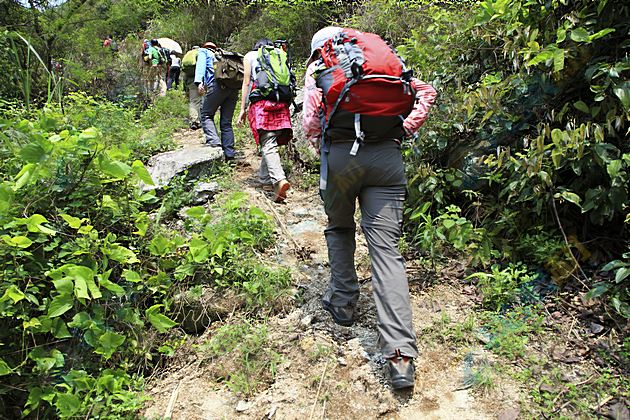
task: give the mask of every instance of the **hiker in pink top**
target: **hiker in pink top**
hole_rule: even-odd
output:
[[[308,139],[321,156],[320,192],[328,219],[328,225],[324,232],[327,241],[331,275],[329,286],[322,299],[322,307],[331,314],[334,322],[343,326],[353,326],[355,310],[359,296],[359,285],[354,263],[356,225],[354,219],[357,197],[361,211],[361,226],[367,242],[372,266],[372,288],[376,309],[382,355],[387,361],[394,389],[414,387],[415,371],[413,361],[418,355],[404,259],[398,249],[402,226],[404,203],[407,196],[407,183],[401,151],[401,140],[414,135],[426,119],[436,96],[435,90],[429,85],[414,78],[400,65],[406,78],[401,75],[397,80],[407,88],[399,91],[386,88],[386,92],[392,94],[392,100],[399,100],[407,110],[403,115],[389,115],[382,111],[369,114],[354,113],[337,106],[343,101],[352,100],[364,105],[380,105],[353,93],[347,83],[335,103],[326,103],[322,89],[317,85],[315,72],[320,79],[320,85],[332,90],[328,76],[344,63],[354,70],[360,65],[365,72],[364,64],[368,60],[355,59],[361,52],[339,58],[339,66],[326,65],[321,54],[339,54],[352,49],[352,42],[345,44],[346,34],[352,31],[352,36],[376,39],[374,35],[328,26],[313,36],[304,89],[303,128]],[[369,80],[361,85],[368,88],[367,92],[374,92],[374,85]],[[325,132],[320,118],[326,118]],[[415,98],[409,97],[414,91]]]
[[[277,149],[278,145],[286,145],[293,137],[289,108],[289,104],[285,102],[276,102],[266,99],[250,103],[248,119],[255,140],[261,149],[262,157],[259,172],[259,179],[265,191],[274,191],[274,202],[280,202],[285,201],[290,184],[286,179]],[[241,99],[241,110],[236,124],[243,125],[247,112],[247,104],[252,85],[252,80],[255,79],[258,59],[258,48],[266,46],[273,46],[273,42],[268,39],[261,39],[255,44],[254,49],[246,54],[243,61],[244,67],[244,76]]]

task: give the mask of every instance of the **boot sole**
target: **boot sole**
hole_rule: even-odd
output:
[[[413,387],[415,385],[414,381],[410,380],[407,378],[397,378],[399,379],[392,380],[392,387],[395,389],[401,389]]]
[[[285,200],[286,198],[287,192],[290,187],[290,183],[287,182],[281,185],[278,190],[277,195],[274,201],[276,202],[280,202]]]

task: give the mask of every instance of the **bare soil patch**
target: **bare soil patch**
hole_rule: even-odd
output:
[[[248,202],[275,216],[279,240],[277,246],[261,256],[267,264],[291,268],[295,281],[292,302],[285,311],[265,320],[269,346],[282,357],[273,377],[260,377],[250,397],[234,394],[222,374],[231,369],[229,360],[209,360],[196,351],[183,351],[175,356],[172,364],[149,384],[146,394],[150,399],[143,414],[148,418],[163,418],[168,412],[172,419],[454,419],[495,419],[500,414],[519,413],[522,402],[528,404],[527,393],[513,373],[530,367],[514,365],[505,374],[496,374],[492,367],[507,361],[490,352],[482,342],[473,338],[476,332],[471,329],[477,317],[474,286],[467,286],[460,281],[467,269],[465,262],[455,261],[438,272],[428,272],[408,262],[408,271],[412,305],[420,355],[416,362],[416,384],[412,391],[392,391],[385,363],[379,351],[375,309],[372,293],[367,245],[361,233],[357,232],[356,264],[361,283],[361,296],[358,303],[358,321],[350,328],[336,325],[320,303],[330,275],[324,231],[326,220],[321,201],[314,190],[291,189],[285,204],[274,203],[266,197],[256,177],[260,159],[252,143],[238,151],[242,154],[232,180],[251,197]],[[199,336],[187,336],[186,349],[206,344],[220,326],[240,321],[244,314],[235,310]],[[202,138],[199,132],[186,131],[175,136],[182,147],[201,147]],[[470,387],[470,375],[484,371],[488,372],[491,387]],[[532,342],[531,347],[542,354],[549,351],[550,338],[546,336]],[[571,366],[570,372],[580,371],[580,377],[590,371],[589,366]],[[471,324],[469,333],[460,337],[456,331]]]

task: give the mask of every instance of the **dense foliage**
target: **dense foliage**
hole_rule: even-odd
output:
[[[184,231],[170,231],[160,226],[159,220],[170,211],[168,198],[157,209],[155,192],[140,193],[137,183],[153,184],[140,158],[157,147],[171,148],[172,144],[159,142],[158,130],[170,133],[181,123],[179,93],[162,98],[137,121],[132,111],[76,95],[68,97],[66,116],[49,107],[28,120],[13,118],[0,120],[3,141],[2,166],[3,179],[0,188],[0,259],[4,268],[0,291],[1,342],[0,357],[2,417],[13,418],[29,415],[67,418],[77,416],[119,418],[133,415],[142,402],[135,390],[142,384],[142,374],[173,352],[166,330],[174,325],[174,295],[200,283],[246,291],[249,307],[270,307],[269,303],[288,283],[288,273],[248,263],[246,256],[260,251],[274,242],[273,230],[262,210],[244,207],[245,194],[227,196],[220,218],[210,216],[202,206],[189,209]],[[153,142],[153,149],[146,149],[148,137]],[[145,120],[153,121],[147,134]],[[183,188],[173,193],[183,195]],[[187,205],[180,200],[175,205]]]
[[[162,222],[189,203],[181,182],[173,184],[160,205],[154,193],[140,193],[137,183],[152,183],[143,163],[150,155],[173,147],[171,133],[184,125],[187,101],[180,90],[161,98],[148,98],[142,88],[142,67],[138,62],[139,42],[145,38],[171,36],[186,49],[209,40],[245,53],[258,38],[289,39],[296,63],[304,62],[310,51],[310,36],[323,25],[338,24],[375,32],[398,48],[418,77],[432,84],[440,95],[418,138],[409,140],[405,152],[411,196],[407,208],[406,240],[432,262],[454,254],[468,259],[470,267],[489,269],[476,275],[488,308],[496,311],[514,302],[514,290],[533,278],[533,268],[549,273],[558,287],[578,277],[586,298],[603,298],[619,317],[629,318],[628,189],[630,110],[630,8],[625,2],[608,0],[488,0],[477,3],[410,1],[232,1],[72,0],[65,2],[31,1],[28,8],[16,1],[0,2],[0,169],[0,262],[4,268],[0,285],[0,417],[133,418],[142,402],[137,393],[144,375],[172,354],[176,341],[173,300],[177,293],[207,284],[244,293],[249,308],[260,311],[289,284],[289,273],[258,264],[257,253],[273,243],[272,227],[261,209],[245,206],[245,197],[237,192],[217,203],[224,216],[212,217],[202,206],[189,209],[183,231],[169,230]],[[221,334],[234,337],[232,347],[212,342],[207,351],[214,358],[239,347],[243,335],[264,343],[263,327],[246,324],[226,328]],[[110,33],[119,41],[119,55],[102,48],[102,40]],[[235,375],[232,386],[251,394],[251,383]],[[263,363],[275,369],[277,354],[268,353]]]
[[[525,261],[550,270],[559,283],[580,272],[576,257],[598,266],[603,258],[588,258],[600,249],[620,259],[628,249],[626,228],[629,152],[628,138],[630,71],[628,34],[630,11],[624,2],[606,1],[499,1],[484,1],[470,11],[446,8],[430,8],[424,30],[415,31],[401,48],[411,65],[441,92],[439,101],[421,137],[408,152],[412,172],[411,191],[418,203],[410,218],[419,222],[414,230],[415,238],[428,246],[435,230],[454,247],[470,254],[474,262],[488,263],[492,260]],[[614,288],[614,305],[621,314],[629,318],[627,281],[621,280]],[[454,202],[458,204],[451,221],[436,222],[436,215],[443,215]]]

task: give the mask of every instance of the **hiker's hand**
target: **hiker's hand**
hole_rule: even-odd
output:
[[[246,116],[246,111],[242,110],[241,110],[237,119],[237,125],[240,126],[244,124]]]
[[[202,85],[204,84],[199,84],[197,88],[200,95],[203,96],[205,95],[206,91],[204,86]]]

